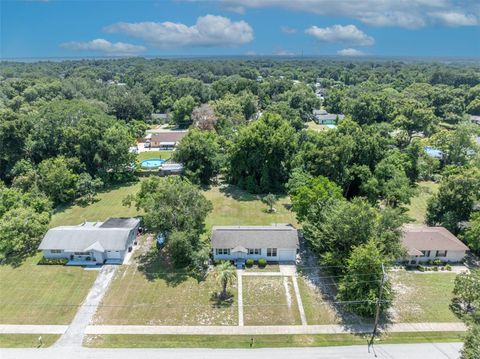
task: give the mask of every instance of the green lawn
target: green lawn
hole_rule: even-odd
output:
[[[84,299],[97,275],[97,271],[86,271],[82,268],[51,265],[36,265],[41,256],[40,254],[26,260],[21,266],[14,268],[6,265],[0,266],[0,324],[69,324],[73,318],[80,304]]]
[[[137,155],[138,162],[140,162],[147,159],[159,159],[157,158],[164,159],[170,159],[173,153],[173,151],[150,151],[146,152],[142,152]]]
[[[236,286],[231,286],[230,291],[234,295],[230,304],[220,304],[211,299],[212,294],[220,289],[212,275],[208,275],[204,281],[198,281],[184,272],[172,270],[164,261],[162,255],[159,256],[151,256],[149,260],[145,260],[143,267],[129,266],[123,266],[117,271],[116,275],[97,312],[95,320],[96,324],[165,325],[236,325],[238,319]],[[137,258],[137,262],[143,262],[143,259]],[[149,253],[152,255],[156,250]]]
[[[82,223],[84,221],[102,221],[107,219],[108,217],[133,216],[140,215],[134,206],[130,207],[123,206],[122,203],[123,198],[130,194],[134,194],[140,189],[140,181],[132,184],[129,184],[98,194],[96,202],[87,206],[75,205],[58,210],[53,216],[50,225],[52,227],[63,225],[74,225]]]
[[[338,323],[338,320],[333,309],[329,304],[324,302],[327,300],[316,287],[309,285],[305,279],[299,276],[298,279],[298,284],[307,321],[307,324],[311,325],[330,324],[334,324]]]
[[[394,315],[393,319],[397,322],[455,322],[460,320],[452,313],[449,307],[451,301],[455,275],[454,273],[422,273],[400,272],[391,272],[390,274],[395,292],[395,297],[393,309]]]
[[[213,225],[269,225],[273,223],[288,223],[297,225],[294,213],[289,210],[290,200],[288,196],[280,197],[274,207],[277,211],[274,213],[269,213],[265,204],[261,202],[260,197],[248,193],[239,189],[235,186],[230,186],[226,185],[221,187],[213,187],[209,190],[205,192],[206,197],[213,203],[214,208],[212,213],[207,217],[206,225],[209,230]]]
[[[38,339],[41,335],[42,339],[42,348],[49,347],[59,339],[60,335],[48,334],[0,334],[0,348],[34,348],[39,347],[39,343]]]
[[[430,197],[438,191],[438,184],[434,182],[428,182],[419,182],[416,191],[416,196],[412,197],[410,205],[408,206],[408,210],[407,214],[413,219],[414,219],[414,223],[425,223],[425,216],[427,208],[427,202]]]
[[[298,306],[293,288],[292,280],[290,277],[270,276],[261,277],[247,276],[243,276],[243,292],[244,314],[244,321],[245,325],[301,325]],[[285,288],[284,279],[287,279],[287,291]]]
[[[222,335],[109,335],[90,335],[85,338],[84,345],[88,347],[129,348],[250,348],[252,336],[242,335],[234,336]],[[319,334],[315,335],[253,335],[253,348],[294,347],[311,347],[357,345],[367,344],[369,337],[362,335],[340,334]],[[389,344],[443,342],[459,342],[463,340],[464,333],[454,332],[419,332],[415,333],[391,333],[381,338],[375,343]]]

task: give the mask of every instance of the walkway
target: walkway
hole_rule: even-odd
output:
[[[35,349],[0,349],[0,358],[5,359],[63,359],[67,358],[84,359],[122,359],[141,358],[198,359],[202,358],[217,359],[231,358],[240,359],[251,359],[253,355],[264,358],[287,359],[293,358],[298,359],[375,359],[374,350],[378,359],[458,359],[462,343],[424,343],[422,344],[377,344],[369,351],[367,345],[307,348],[276,348],[254,349],[156,349],[117,349],[95,348],[57,348]]]
[[[85,334],[174,334],[193,335],[197,334],[202,335],[253,335],[288,334],[330,334],[353,333],[367,333],[372,331],[372,325],[351,325],[347,327],[340,325],[305,325],[251,326],[153,326],[131,325],[96,325],[86,327]],[[466,326],[462,323],[398,323],[389,325],[385,328],[380,328],[389,332],[423,332],[436,331],[440,332],[445,331],[466,331]]]
[[[244,271],[242,270],[237,270],[237,283],[238,291],[237,295],[238,307],[238,326],[242,326],[244,325],[243,294],[243,283],[242,276]]]
[[[56,347],[81,347],[85,334],[85,330],[90,323],[96,311],[97,307],[101,301],[108,287],[112,280],[118,266],[104,265],[100,271],[84,302],[82,304],[76,314],[72,322],[68,327],[68,328],[58,341],[53,345]]]

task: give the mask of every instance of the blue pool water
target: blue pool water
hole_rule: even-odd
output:
[[[157,168],[161,166],[165,161],[166,160],[158,159],[149,159],[141,162],[141,167],[146,168]]]

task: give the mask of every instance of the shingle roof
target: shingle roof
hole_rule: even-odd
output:
[[[428,250],[439,250],[462,251],[467,251],[469,248],[444,227],[411,226],[405,226],[402,239],[403,244],[410,256],[411,255],[419,255],[417,251]]]
[[[271,226],[213,226],[211,239],[213,248],[234,248],[238,246],[242,246],[246,248],[298,248],[298,234],[296,229],[288,225],[273,225]]]
[[[161,142],[165,143],[170,142],[179,142],[187,133],[187,131],[167,131],[169,132],[164,132],[152,133],[151,140],[151,142]]]
[[[87,251],[92,249],[117,250],[125,250],[129,237],[130,233],[136,226],[139,222],[139,219],[133,218],[131,220],[119,221],[119,225],[123,225],[123,227],[114,228],[110,226],[117,220],[121,220],[115,218],[98,225],[93,225],[88,223],[84,225],[72,226],[62,226],[53,228],[48,231],[44,237],[39,247],[40,250],[50,250]]]
[[[130,229],[134,228],[138,225],[140,221],[138,218],[128,217],[113,217],[109,218],[99,226],[102,228],[130,228]]]

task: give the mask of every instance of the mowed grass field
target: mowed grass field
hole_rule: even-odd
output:
[[[261,195],[252,195],[242,190],[235,186],[224,185],[213,187],[205,192],[205,196],[212,202],[214,209],[209,215],[206,220],[206,226],[208,230],[214,225],[269,225],[273,223],[286,223],[296,225],[298,224],[295,217],[294,213],[288,209],[291,203],[288,196],[279,197],[277,202],[274,206],[276,213],[269,213],[267,205],[261,202]]]
[[[94,281],[97,275],[97,271],[86,271],[82,268],[51,265],[36,265],[41,257],[40,254],[26,260],[21,266],[14,268],[6,265],[0,266],[0,324],[69,324]]]
[[[298,284],[308,325],[336,324],[338,323],[338,319],[333,308],[328,302],[326,297],[321,293],[319,289],[309,283],[303,277],[299,276],[298,279]]]
[[[152,335],[88,335],[84,342],[84,346],[98,348],[106,347],[113,348],[250,348],[252,336],[248,335]],[[252,348],[299,347],[310,347],[356,345],[366,345],[370,339],[368,335],[336,334],[319,334],[315,335],[254,335]],[[390,333],[382,336],[374,343],[381,344],[420,343],[451,342],[461,342],[464,336],[463,332],[418,332],[414,333]]]
[[[414,273],[402,271],[398,272],[390,272],[390,275],[395,293],[393,308],[393,321],[398,322],[408,323],[413,322],[455,322],[460,321],[453,313],[450,309],[455,276],[457,276],[453,273]]]
[[[99,324],[130,325],[236,325],[238,320],[236,284],[232,285],[229,289],[233,296],[230,303],[220,304],[212,299],[212,294],[219,291],[220,287],[211,273],[203,280],[197,280],[185,272],[174,270],[164,262],[162,254],[158,255],[157,251],[154,247],[148,254],[138,254],[137,261],[141,263],[148,257],[144,265],[139,267],[133,265],[120,267],[114,279],[95,316],[95,323]]]
[[[244,321],[245,325],[301,325],[300,316],[291,278],[278,276],[243,276],[243,292],[244,314]]]
[[[411,202],[408,207],[407,206],[408,210],[407,214],[413,219],[415,223],[421,224],[425,222],[425,219],[427,208],[428,199],[434,194],[438,191],[439,184],[434,182],[428,181],[424,182],[419,182],[416,191],[416,195],[411,198]]]

